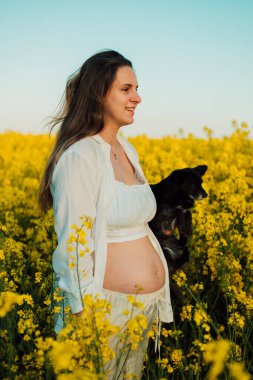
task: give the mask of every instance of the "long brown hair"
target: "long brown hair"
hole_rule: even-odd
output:
[[[63,103],[59,111],[49,124],[51,126],[50,135],[52,130],[56,125],[61,124],[57,134],[55,144],[47,162],[45,170],[41,181],[39,190],[38,201],[42,211],[46,212],[52,205],[52,195],[49,187],[52,177],[54,166],[62,153],[71,145],[84,137],[93,135],[101,131],[104,125],[103,118],[103,100],[110,88],[116,76],[118,68],[122,66],[130,66],[132,69],[132,62],[114,50],[105,50],[92,56],[84,62],[80,69],[71,75],[67,81]]]

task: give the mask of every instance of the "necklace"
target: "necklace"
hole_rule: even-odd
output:
[[[115,144],[115,151],[114,153],[111,147],[111,152],[112,152],[115,160],[119,160],[118,159],[116,151],[116,141]]]
[[[113,155],[115,160],[118,160],[118,156],[116,152],[116,148],[117,140],[115,143],[115,152],[113,152],[112,147],[111,145],[111,152]],[[139,184],[140,182],[138,176],[137,170],[134,168],[134,176],[138,181]],[[120,182],[124,182],[123,180]]]

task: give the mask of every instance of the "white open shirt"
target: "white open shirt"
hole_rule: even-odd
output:
[[[57,334],[64,327],[64,306],[69,305],[72,313],[80,312],[83,308],[81,295],[90,294],[99,294],[99,297],[104,298],[103,287],[107,253],[106,230],[106,212],[113,193],[114,173],[110,158],[110,152],[111,146],[98,134],[84,138],[73,144],[61,155],[54,169],[52,180],[50,187],[53,198],[53,208],[58,245],[53,254],[52,263],[55,276],[54,288],[59,287],[64,298],[59,304],[61,312],[55,315],[55,330]],[[83,257],[78,257],[79,283],[77,269],[69,266],[71,260],[67,242],[72,232],[71,225],[81,226],[80,216],[87,215],[94,218],[94,225],[88,237],[87,245],[91,251]],[[158,253],[165,269],[165,299],[161,300],[159,304],[160,321],[171,322],[173,318],[170,295],[168,267],[161,247],[157,239],[147,224],[148,235],[154,247]],[[141,175],[145,178],[139,162],[138,155],[133,145],[118,132],[117,138],[132,163]],[[86,275],[82,276],[85,270]],[[79,282],[81,289],[80,295]]]

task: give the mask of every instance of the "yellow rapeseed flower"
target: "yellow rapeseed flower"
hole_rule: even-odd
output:
[[[128,295],[127,298],[128,302],[130,302],[131,303],[133,307],[139,308],[143,310],[145,306],[144,305],[143,303],[136,300],[136,296],[130,295]]]
[[[246,372],[244,368],[242,363],[234,362],[229,364],[228,365],[232,378],[236,380],[250,380],[251,378],[250,374]]]
[[[182,306],[182,311],[180,312],[180,316],[182,320],[189,320],[189,322],[192,318],[192,312],[193,306],[191,305],[184,305],[186,306]]]
[[[178,286],[181,287],[186,285],[187,279],[186,274],[181,270],[177,270],[175,274],[172,275],[174,276],[172,276]]]
[[[40,272],[36,272],[35,275],[35,283],[40,283],[42,279],[42,273]]]
[[[52,349],[50,352],[50,358],[54,367],[56,374],[63,370],[70,370],[74,368],[73,353],[73,342],[69,340],[70,341],[67,340],[63,342],[54,342]]]
[[[243,329],[245,325],[245,317],[241,315],[237,312],[233,312],[228,319],[228,324],[233,326],[233,327],[237,329],[238,328]]]
[[[177,366],[181,364],[183,359],[183,353],[181,349],[174,349],[170,355],[171,359],[173,363],[173,364]]]
[[[86,369],[77,369],[72,372],[73,373],[64,374],[60,374],[57,376],[57,380],[105,380],[106,378],[104,375],[100,374],[93,373]]]
[[[5,255],[3,250],[0,250],[0,260],[5,260]]]
[[[205,350],[203,354],[204,361],[207,363],[212,363],[212,365],[209,371],[208,376],[208,380],[213,380],[217,379],[217,376],[222,373],[225,364],[228,357],[229,350],[231,346],[231,343],[227,340],[218,340],[220,341],[212,342],[208,343]]]
[[[11,309],[13,305],[17,304],[21,305],[23,303],[24,297],[25,296],[21,295],[8,291],[6,292],[2,292],[0,295],[0,317],[4,317]]]
[[[209,318],[206,312],[198,305],[197,305],[195,309],[193,318],[195,322],[198,326],[203,325],[204,323],[209,321]]]

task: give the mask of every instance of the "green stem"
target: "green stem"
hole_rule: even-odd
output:
[[[184,287],[192,297],[198,306],[208,315],[209,321],[210,324],[218,336],[222,339],[222,337],[216,327],[212,321],[210,316],[202,306],[194,295],[181,278],[180,280],[184,282]]]
[[[80,296],[82,304],[83,309],[84,307],[82,295],[81,288],[81,283],[79,273],[79,258],[78,254],[79,242],[78,244],[79,235],[77,235],[76,253],[77,263],[77,272],[78,284]]]

